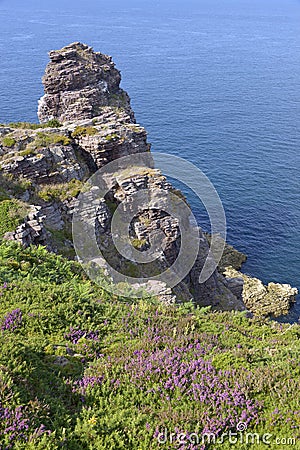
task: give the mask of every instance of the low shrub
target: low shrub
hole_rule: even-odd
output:
[[[134,248],[135,247],[137,249],[142,249],[146,244],[147,246],[147,241],[146,239],[142,239],[135,238],[131,239],[131,242]]]
[[[266,448],[262,440],[264,435],[277,447],[275,437],[280,442],[289,439],[290,448],[297,448],[300,422],[299,388],[300,325],[281,324],[267,320],[248,319],[243,313],[215,312],[208,308],[197,307],[190,302],[179,305],[166,305],[154,299],[119,298],[113,293],[105,292],[106,280],[99,278],[98,286],[88,280],[79,264],[49,253],[42,247],[23,248],[15,243],[0,243],[0,449],[13,448],[17,450],[52,450],[60,448],[90,450],[122,449],[143,450],[176,449],[229,450],[233,447],[228,437],[230,432],[241,450]],[[260,444],[254,437],[260,436]],[[211,441],[203,440],[210,435]]]
[[[110,134],[105,136],[105,140],[110,141],[108,142],[112,141],[115,141],[119,139],[121,137],[118,134],[114,133]]]
[[[52,119],[47,122],[42,124],[41,124],[26,122],[17,122],[9,123],[7,126],[11,128],[22,129],[33,129],[31,130],[46,128],[57,128],[62,126],[62,124],[56,119]],[[4,126],[6,125],[1,125]]]
[[[26,150],[28,149],[32,149],[34,150],[49,146],[50,145],[56,144],[60,144],[65,146],[70,144],[71,143],[71,139],[64,135],[59,134],[55,133],[50,133],[38,132],[33,142],[32,142],[28,145]]]
[[[75,197],[79,194],[83,187],[83,183],[79,180],[73,178],[70,182],[66,183],[61,183],[45,185],[41,186],[37,192],[38,196],[45,201],[50,201],[54,199],[61,200],[61,201],[65,200],[69,198]]]
[[[85,127],[79,126],[77,126],[73,132],[71,134],[73,138],[76,138],[82,136],[91,136],[97,134],[97,132],[98,132],[96,128],[92,126]]]
[[[5,233],[10,231],[14,231],[21,222],[26,215],[28,211],[27,207],[21,202],[15,199],[9,200],[4,200],[0,202],[0,238],[2,238]]]
[[[11,148],[12,147],[16,144],[16,140],[12,137],[10,136],[7,136],[3,137],[1,141],[3,146]]]

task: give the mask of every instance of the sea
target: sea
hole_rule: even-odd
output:
[[[137,121],[147,129],[153,152],[164,152],[187,159],[204,172],[215,187],[221,199],[226,213],[228,242],[249,256],[242,270],[266,283],[273,281],[290,284],[300,289],[300,26],[300,0],[131,0],[41,1],[0,0],[0,122],[23,121],[37,121],[37,99],[43,95],[41,79],[48,60],[47,52],[52,49],[58,49],[74,41],[80,41],[103,53],[111,55],[122,75],[122,88],[129,93]],[[210,223],[203,205],[187,186],[180,186],[186,194],[200,225],[209,232]],[[297,303],[282,321],[298,322],[300,314],[300,297]]]

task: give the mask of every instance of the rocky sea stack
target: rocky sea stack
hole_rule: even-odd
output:
[[[70,121],[77,121],[83,119],[89,119],[101,115],[103,106],[121,107],[130,117],[134,122],[134,117],[133,112],[130,106],[130,101],[127,93],[120,88],[120,83],[121,79],[120,72],[116,69],[111,57],[97,52],[94,52],[92,48],[82,43],[77,42],[67,46],[60,50],[49,52],[50,62],[47,66],[43,80],[45,95],[39,100],[38,115],[41,122],[46,122],[52,119],[57,119],[63,122]]]
[[[86,45],[76,42],[61,49],[49,52],[50,60],[43,78],[45,94],[39,101],[38,110],[40,125],[21,122],[0,126],[1,199],[8,211],[13,207],[23,213],[15,214],[15,219],[2,233],[1,238],[18,241],[24,246],[43,244],[52,252],[61,253],[70,258],[75,258],[71,229],[73,212],[78,203],[78,196],[86,181],[99,169],[121,157],[135,155],[147,155],[142,166],[122,167],[107,180],[109,191],[91,217],[87,218],[97,230],[97,239],[106,259],[114,268],[131,277],[147,277],[169,268],[176,259],[180,250],[180,229],[178,220],[165,213],[172,193],[184,198],[167,180],[160,170],[154,167],[145,129],[136,123],[128,94],[120,88],[121,76],[110,57],[94,51]],[[288,285],[272,285],[272,294],[253,302],[253,295],[246,294],[245,287],[250,285],[243,275],[226,267],[230,264],[238,268],[245,257],[231,257],[235,251],[227,246],[224,258],[220,265],[204,283],[199,283],[199,275],[209,251],[209,240],[199,228],[199,251],[192,269],[172,290],[163,282],[157,281],[144,283],[144,288],[167,302],[180,302],[192,299],[196,304],[227,310],[249,310],[258,315],[279,314],[286,313],[297,292]],[[121,202],[129,202],[130,196],[142,190],[148,190],[150,208],[140,211],[132,222],[130,230],[132,242],[139,251],[147,251],[151,244],[150,237],[158,232],[163,233],[163,251],[159,259],[152,264],[143,265],[135,263],[118,254],[113,244],[111,232],[111,221],[115,210]],[[195,231],[186,216],[187,233]],[[157,188],[165,194],[157,197]]]

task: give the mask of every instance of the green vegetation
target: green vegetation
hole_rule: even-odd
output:
[[[6,200],[10,199],[10,197],[5,189],[4,190],[2,186],[0,186],[0,202],[4,201],[2,200]]]
[[[123,116],[125,111],[124,107],[116,106],[111,106],[111,107],[117,116],[117,117],[121,117]],[[127,126],[129,125],[128,123]]]
[[[144,131],[143,128],[142,129],[139,125],[133,124],[127,124],[127,127],[131,129],[132,131],[136,133],[140,133]]]
[[[131,242],[134,248],[135,247],[137,249],[141,249],[147,244],[147,240],[146,239],[142,239],[134,238],[130,240],[132,241]]]
[[[56,119],[52,119],[46,123],[40,124],[33,123],[27,122],[16,122],[10,123],[6,125],[1,124],[1,126],[7,126],[11,128],[22,129],[30,129],[32,130],[46,128],[57,128],[62,126],[62,124]]]
[[[109,142],[111,141],[115,141],[121,138],[120,137],[118,134],[114,133],[113,133],[105,136],[105,140],[109,141]]]
[[[50,127],[54,128],[59,127],[63,126],[62,125],[57,119],[52,119],[50,120],[45,124],[42,125],[46,128],[47,126]]]
[[[19,152],[20,155],[23,156],[27,156],[35,154],[35,150],[33,148],[27,147],[26,149]]]
[[[74,248],[72,245],[72,235],[71,228],[69,231],[66,227],[61,230],[54,230],[56,229],[47,228],[47,229],[51,234],[51,241],[52,245],[57,248],[62,256],[69,259],[74,260],[75,256],[76,256]]]
[[[1,141],[1,142],[3,146],[11,148],[12,147],[16,144],[16,140],[12,137],[8,135],[4,137],[3,137]]]
[[[34,150],[49,146],[50,145],[55,144],[68,145],[71,143],[71,139],[64,135],[59,134],[55,133],[50,133],[38,132],[33,142],[32,142],[28,145],[26,150],[29,149]]]
[[[141,213],[138,217],[138,221],[147,227],[149,227],[150,226],[152,222],[150,218],[146,212]]]
[[[162,304],[154,299],[119,298],[103,289],[108,282],[100,276],[98,285],[94,284],[86,277],[79,264],[49,253],[42,247],[25,249],[14,243],[1,243],[0,248],[0,419],[0,449],[12,448],[18,450],[103,450],[180,448],[176,441],[179,433],[195,432],[199,436],[210,431],[218,436],[230,431],[236,432],[238,422],[247,425],[247,433],[272,434],[270,448],[298,448],[297,444],[288,446],[275,445],[275,439],[298,439],[300,426],[299,389],[300,326],[246,318],[243,313],[213,312],[208,308],[195,308],[190,302],[179,306]],[[159,444],[157,437],[165,428],[169,434],[175,433],[174,444]],[[238,450],[264,450],[267,444],[238,442]],[[225,436],[223,443],[207,444],[205,449],[228,450],[234,447]],[[186,441],[185,449],[200,448],[191,445]]]
[[[122,266],[122,274],[123,272],[126,276],[136,278],[141,276],[139,265],[131,261],[126,261]]]
[[[111,213],[113,215],[118,206],[116,202],[108,199],[105,200],[106,205]]]
[[[17,227],[22,221],[22,220],[26,215],[28,211],[26,205],[18,200],[14,199],[0,201],[0,238],[2,238],[5,233],[10,231],[14,231]]]
[[[82,181],[73,178],[70,182],[66,183],[59,183],[46,185],[42,185],[38,191],[37,194],[40,198],[46,201],[50,201],[54,199],[60,200],[62,201],[72,197],[76,197],[82,189],[84,185]]]
[[[77,126],[73,132],[72,133],[72,137],[75,138],[82,136],[91,136],[97,134],[97,132],[98,132],[96,128],[92,126],[87,127]]]
[[[21,177],[17,177],[11,174],[0,173],[0,201],[8,199],[12,197],[17,197],[21,195],[28,189],[30,189],[31,185],[31,181],[25,178]]]
[[[123,108],[127,106],[128,102],[128,100],[125,92],[124,91],[118,94],[111,94],[109,98],[110,104],[112,106],[123,107]]]

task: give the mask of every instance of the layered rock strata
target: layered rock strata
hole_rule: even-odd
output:
[[[4,239],[9,240],[17,241],[25,247],[27,247],[30,245],[47,245],[47,232],[44,226],[43,221],[45,217],[41,212],[41,206],[30,205],[30,210],[28,214],[24,219],[23,223],[18,226],[14,232],[8,232],[4,235]]]
[[[26,246],[32,244],[44,244],[52,251],[61,252],[71,257],[75,256],[72,243],[71,224],[74,211],[78,205],[77,197],[82,188],[87,189],[91,199],[83,214],[82,222],[89,229],[96,230],[97,242],[104,256],[103,261],[98,261],[109,274],[108,266],[112,266],[127,276],[146,279],[170,268],[178,256],[182,238],[178,220],[167,213],[171,194],[177,192],[159,170],[154,168],[146,133],[135,121],[128,94],[120,88],[121,77],[110,57],[93,51],[90,47],[80,43],[73,43],[60,50],[50,52],[50,60],[43,78],[45,94],[39,102],[38,113],[41,126],[23,123],[0,126],[0,182],[2,198],[18,198],[31,205],[33,211],[15,231],[6,235],[6,239],[14,239]],[[158,280],[145,281],[144,286],[149,293],[157,295],[165,302],[179,302],[192,299],[201,306],[211,305],[218,309],[245,310],[242,293],[245,282],[239,275],[226,278],[215,269],[207,282],[199,283],[199,276],[209,251],[209,242],[199,228],[199,250],[192,268],[186,276],[171,289],[165,283]],[[138,212],[130,224],[130,238],[133,245],[140,253],[146,252],[152,245],[151,239],[158,233],[163,237],[158,259],[146,265],[135,263],[131,257],[120,256],[114,245],[111,232],[111,223],[114,212],[120,203],[130,208],[132,195],[147,190],[149,197],[149,206]],[[95,190],[86,188],[85,183],[97,170],[122,157],[134,155],[147,155],[141,167],[130,166],[121,168],[104,180],[107,185],[107,195],[100,199],[95,197]],[[186,232],[191,235],[195,232],[186,213],[183,217]],[[232,256],[233,252],[228,246],[226,255]],[[228,259],[220,269],[224,270]],[[246,307],[253,308],[249,301]]]
[[[225,269],[224,274],[227,280],[234,288],[237,295],[238,295],[240,291],[240,295],[247,308],[257,316],[269,316],[267,315],[279,316],[287,314],[291,306],[296,300],[296,296],[298,292],[297,288],[293,288],[288,284],[282,284],[271,282],[266,285],[263,284],[261,280],[244,274],[229,266]]]
[[[83,119],[89,119],[101,115],[101,108],[108,105],[121,108],[127,112],[133,122],[134,116],[127,93],[120,88],[120,83],[121,79],[120,72],[116,69],[111,57],[97,52],[94,52],[92,48],[82,43],[77,42],[67,46],[60,50],[49,52],[50,62],[47,66],[43,81],[45,91],[45,95],[40,99],[38,107],[38,115],[41,122],[46,122],[51,119],[57,119],[63,122],[68,121],[77,121]]]

